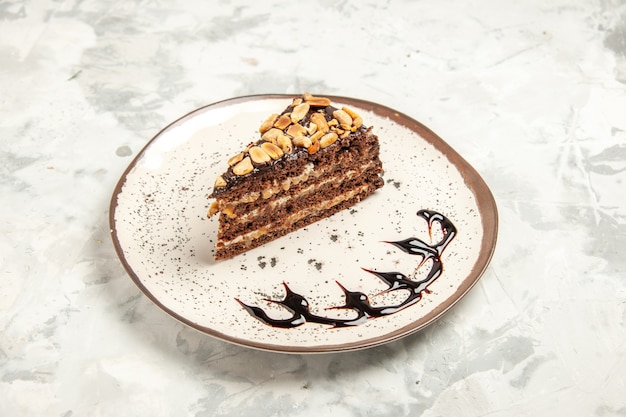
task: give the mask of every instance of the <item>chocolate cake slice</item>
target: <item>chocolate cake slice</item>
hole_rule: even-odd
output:
[[[260,139],[250,144],[242,151],[228,160],[228,169],[216,179],[210,198],[216,199],[209,208],[209,216],[220,213],[215,256],[216,260],[226,259],[247,251],[352,206],[367,197],[383,185],[378,137],[372,132],[372,128],[364,126],[361,116],[347,107],[335,108],[328,98],[305,94],[294,99],[282,113],[273,114],[259,127]]]

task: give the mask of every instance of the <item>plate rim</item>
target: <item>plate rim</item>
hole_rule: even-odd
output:
[[[140,150],[122,173],[113,190],[109,206],[109,225],[110,233],[116,253],[126,272],[144,295],[163,311],[181,323],[202,333],[232,344],[271,352],[300,354],[309,353],[329,353],[351,351],[365,349],[392,342],[424,329],[448,312],[465,296],[480,279],[489,265],[496,248],[499,224],[497,204],[493,194],[487,184],[475,168],[444,140],[425,125],[413,118],[388,106],[363,99],[327,94],[317,94],[328,98],[333,102],[344,102],[386,118],[414,132],[444,155],[457,170],[463,179],[465,185],[474,196],[481,219],[481,224],[483,233],[477,258],[472,268],[456,290],[448,299],[424,315],[417,326],[416,321],[387,333],[360,341],[338,344],[327,344],[315,346],[288,346],[241,339],[195,323],[169,308],[150,292],[127,260],[118,236],[115,218],[119,195],[130,173],[152,144],[166,131],[193,115],[211,108],[217,109],[223,107],[249,101],[273,99],[287,99],[297,97],[297,94],[253,94],[224,99],[197,108],[186,113],[160,129]]]

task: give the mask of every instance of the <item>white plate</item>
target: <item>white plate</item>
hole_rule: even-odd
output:
[[[112,196],[110,215],[112,239],[123,265],[138,287],[158,306],[181,322],[215,337],[238,344],[261,349],[285,352],[331,352],[370,347],[403,337],[430,324],[448,310],[475,284],[486,268],[494,249],[497,233],[497,210],[492,194],[477,172],[440,138],[422,124],[390,108],[358,99],[329,96],[336,106],[346,105],[360,112],[365,124],[373,127],[380,140],[385,186],[356,206],[230,260],[215,262],[213,257],[218,217],[207,219],[208,199],[215,178],[225,170],[228,158],[256,139],[258,126],[271,113],[279,112],[291,102],[291,95],[264,95],[235,98],[200,108],[172,123],[155,136],[136,157],[122,176]],[[327,308],[345,305],[346,297],[339,283],[348,290],[365,294],[374,306],[399,305],[410,293],[405,290],[384,292],[388,287],[381,279],[364,269],[382,272],[400,272],[415,281],[423,278],[433,268],[431,259],[420,266],[422,256],[413,256],[386,242],[414,237],[431,245],[442,238],[439,223],[435,222],[431,241],[426,221],[415,214],[423,208],[445,215],[456,228],[456,234],[440,257],[443,273],[428,285],[419,301],[393,314],[369,318],[360,325],[341,327],[307,321],[294,328],[277,328],[255,318],[238,301],[261,308],[273,319],[286,319],[292,315],[288,309],[267,299],[278,301],[285,298],[286,286],[307,299],[311,314],[346,320],[356,316],[355,310]]]

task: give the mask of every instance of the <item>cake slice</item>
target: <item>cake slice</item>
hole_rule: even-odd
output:
[[[220,213],[215,256],[216,260],[226,259],[247,251],[352,206],[370,195],[383,185],[378,138],[355,111],[345,107],[335,109],[328,98],[305,94],[294,99],[282,113],[273,114],[259,127],[260,139],[248,145],[245,149],[228,160],[228,169],[216,179],[210,198],[216,199],[209,208],[209,217]]]

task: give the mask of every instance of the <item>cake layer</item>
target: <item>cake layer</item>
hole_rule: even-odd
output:
[[[295,196],[301,198],[317,192],[323,186],[330,185],[337,188],[341,181],[350,180],[360,177],[367,170],[372,170],[375,166],[375,162],[372,161],[361,168],[344,171],[336,171],[331,174],[326,175],[316,181],[310,181],[293,188],[288,192],[273,196],[269,199],[260,203],[255,201],[250,203],[237,203],[239,204],[226,203],[225,208],[222,212],[226,211],[234,214],[226,216],[234,222],[246,222],[253,219],[266,211],[278,209],[286,204]]]
[[[232,241],[218,241],[216,248],[215,259],[220,260],[229,258],[260,246],[266,243],[290,233],[296,230],[307,226],[321,219],[325,218],[352,206],[375,192],[380,185],[366,185],[354,195],[350,196],[343,200],[338,201],[333,205],[329,207],[323,208],[318,211],[308,213],[305,217],[301,218],[294,222],[286,225],[273,223],[253,231],[248,236],[237,238]]]
[[[363,187],[371,187],[380,188],[382,181],[375,171],[371,172],[365,171],[358,176],[348,180],[341,178],[341,173],[327,181],[310,185],[311,189],[302,188],[300,193],[290,194],[280,199],[275,199],[272,204],[263,202],[255,207],[256,215],[244,216],[231,218],[224,214],[220,219],[221,227],[218,235],[218,239],[230,240],[247,231],[263,227],[272,220],[277,223],[287,221],[292,214],[307,210],[318,203],[335,199]]]
[[[379,173],[383,170],[379,159],[371,155],[378,155],[378,145],[377,138],[368,130],[356,134],[347,141],[353,146],[346,149],[342,143],[337,143],[312,155],[305,152],[300,154],[298,158],[285,161],[281,166],[282,171],[272,172],[266,171],[257,173],[254,182],[242,182],[238,184],[234,184],[227,190],[217,194],[214,211],[224,213],[230,218],[240,216],[253,210],[256,206],[259,199],[268,200],[261,204],[265,204],[275,199],[294,192],[293,187],[298,193],[303,183],[309,184],[313,181],[323,180],[335,176],[337,171],[344,171],[346,179],[350,179],[354,170],[358,176],[364,169],[370,169]],[[361,141],[356,141],[353,137],[359,137]]]
[[[382,169],[380,161],[364,160],[352,162],[350,169],[340,169],[333,165],[326,166],[313,171],[306,168],[307,173],[293,178],[288,178],[271,188],[255,192],[249,192],[236,201],[230,201],[218,200],[219,211],[231,219],[237,219],[244,222],[246,218],[254,216],[255,211],[259,211],[259,206],[276,208],[280,203],[276,203],[297,195],[302,195],[314,192],[316,187],[326,184],[339,183],[359,177],[366,171],[380,173]],[[284,183],[288,183],[287,187]]]

